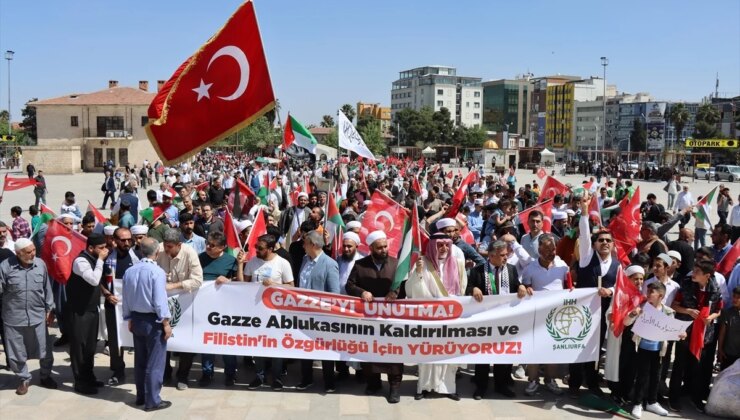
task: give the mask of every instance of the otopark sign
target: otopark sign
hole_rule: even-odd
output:
[[[700,140],[692,139],[687,139],[685,142],[685,146],[688,148],[702,147],[707,148],[733,148],[738,147],[738,141],[729,139],[704,139]]]

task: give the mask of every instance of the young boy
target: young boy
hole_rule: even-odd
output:
[[[723,310],[719,319],[719,358],[721,370],[725,369],[732,365],[740,356],[740,286],[736,286],[732,292],[732,306]]]
[[[661,358],[665,355],[668,343],[649,340],[634,334],[632,339],[636,344],[637,350],[635,362],[637,372],[635,385],[632,415],[637,418],[641,418],[643,407],[643,400],[647,401],[646,410],[661,416],[667,416],[668,412],[657,402],[658,386],[660,379]],[[647,301],[645,305],[649,304],[669,316],[674,316],[674,310],[667,306],[663,305],[662,301],[666,293],[666,286],[660,282],[654,282],[647,285]],[[629,318],[624,322],[631,325],[642,311],[642,307],[638,307],[629,314]],[[685,338],[686,332],[679,334],[680,339]]]

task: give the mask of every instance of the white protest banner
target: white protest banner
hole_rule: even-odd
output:
[[[347,149],[356,153],[360,156],[368,159],[377,160],[372,153],[367,147],[364,141],[357,130],[344,114],[343,112],[339,111],[338,114],[338,139],[339,147]]]
[[[443,363],[565,363],[595,361],[598,355],[600,317],[600,300],[595,289],[542,292],[519,300],[516,295],[486,296],[480,304],[469,296],[431,300],[363,301],[359,298],[295,288],[264,287],[259,284],[234,282],[216,286],[213,282],[206,282],[198,291],[169,297],[174,336],[168,341],[168,350],[199,353],[368,362]],[[119,316],[119,333],[121,345],[130,346],[132,341],[125,323]]]
[[[654,341],[672,341],[679,340],[679,334],[685,331],[693,321],[681,321],[665,314],[648,303],[643,306],[642,312],[635,321],[632,328],[632,332],[643,338]]]

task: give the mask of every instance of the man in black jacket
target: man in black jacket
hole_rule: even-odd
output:
[[[103,184],[102,189],[104,193],[104,200],[102,204],[101,209],[105,209],[109,198],[110,198],[111,202],[111,207],[115,202],[115,194],[116,190],[115,181],[110,171],[105,171],[105,179]]]
[[[477,266],[472,269],[469,276],[465,295],[473,296],[476,301],[481,302],[484,295],[495,295],[516,294],[521,299],[527,294],[526,287],[519,282],[519,277],[516,266],[506,263],[508,252],[507,243],[501,241],[491,242],[488,248],[488,260],[483,264]],[[495,364],[493,368],[494,380],[494,388],[496,392],[510,398],[514,397],[516,393],[510,388],[514,381],[511,377],[512,364]],[[473,397],[477,400],[481,400],[487,390],[490,365],[477,364],[475,368],[474,380],[476,387]]]

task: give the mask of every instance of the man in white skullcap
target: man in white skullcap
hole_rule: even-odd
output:
[[[361,222],[357,221],[351,221],[346,224],[347,230],[348,232],[352,232],[358,234],[360,233],[362,225]]]
[[[363,257],[357,249],[361,242],[358,234],[352,231],[344,232],[342,239],[342,252],[338,259],[339,272],[340,292],[341,293],[346,295],[346,284],[350,273],[355,264],[355,262]]]
[[[297,204],[288,208],[282,212],[278,225],[283,235],[286,235],[286,245],[293,241],[301,225],[304,221],[309,220],[309,216],[312,210],[307,206],[309,199],[307,192],[300,192],[297,197]]]
[[[130,228],[131,233],[134,238],[135,246],[134,250],[139,252],[139,247],[142,240],[147,237],[149,229],[146,225],[135,225]]]
[[[346,291],[348,295],[359,297],[366,302],[370,302],[377,298],[384,298],[390,301],[399,297],[400,285],[393,284],[398,265],[398,259],[388,256],[388,244],[386,234],[382,231],[374,231],[367,236],[366,243],[370,248],[371,254],[356,261],[349,275],[346,285]],[[362,363],[367,382],[365,393],[369,395],[375,394],[382,388],[381,373],[387,373],[390,385],[390,391],[387,398],[388,402],[392,404],[400,402],[400,389],[403,372],[403,363]]]
[[[51,377],[53,359],[52,344],[48,332],[48,326],[53,320],[54,299],[45,263],[39,258],[35,257],[35,246],[28,238],[19,238],[14,245],[16,255],[0,263],[0,295],[2,295],[2,317],[4,325],[4,344],[10,368],[20,381],[16,391],[17,395],[25,395],[30,385],[31,375],[26,364],[28,358],[40,358],[40,386],[51,389],[57,388],[57,384]]]
[[[103,229],[103,235],[105,239],[107,248],[110,250],[114,249],[115,245],[114,237],[114,233],[117,228],[117,226],[113,225],[106,225]]]

